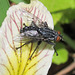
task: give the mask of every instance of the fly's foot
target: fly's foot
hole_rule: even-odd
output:
[[[56,52],[56,56],[58,56],[57,50]]]

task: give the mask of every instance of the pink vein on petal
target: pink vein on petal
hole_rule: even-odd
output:
[[[7,22],[9,29],[11,33],[11,36],[13,36],[12,29],[11,18],[10,19],[10,26],[7,20]]]
[[[28,59],[25,66],[24,67],[23,71],[21,75],[23,75],[27,65],[28,65],[28,63],[29,57]],[[31,52],[33,44],[32,42],[31,45],[29,56],[30,57]]]
[[[5,48],[5,44],[3,40],[2,42],[3,46],[2,44],[2,49],[7,57],[9,63],[11,67],[14,74],[15,74],[14,68],[9,58],[9,57],[4,48]]]
[[[33,8],[33,7],[28,11],[31,12],[32,12]]]
[[[4,33],[6,34],[4,34],[7,41],[9,45],[14,51],[17,58],[18,63],[19,63],[18,58],[18,56],[15,49],[14,41],[12,40],[13,44],[14,47],[13,48],[9,41],[7,35],[7,29],[5,24],[5,32]],[[10,26],[7,20],[7,25],[8,23],[7,27],[8,26],[11,33],[12,39],[13,39],[13,34],[12,30],[11,19],[10,20]]]
[[[10,47],[13,48],[9,42],[7,35],[7,29],[5,24],[5,30],[3,35],[4,35]]]
[[[27,8],[24,9],[27,11]]]
[[[36,7],[35,7],[33,15],[37,14],[36,13]]]
[[[47,51],[46,55],[45,55],[36,62],[25,71],[24,69],[25,73],[33,67],[43,59],[45,59],[45,57],[49,56],[47,55],[48,51]],[[45,66],[45,65],[44,64],[44,66]],[[40,69],[41,69],[41,68],[40,67]],[[24,72],[23,73],[24,75]]]
[[[40,13],[39,9],[38,12],[37,16],[39,19],[40,14],[39,11]]]
[[[19,21],[20,21],[20,19],[17,14],[18,14],[16,10],[15,12],[15,16],[16,15]]]
[[[42,13],[41,20],[43,20],[43,15]]]
[[[34,16],[33,15],[34,21],[35,22],[38,20],[34,18],[35,14],[36,14],[36,6],[34,9],[34,13],[33,14]]]
[[[11,75],[11,73],[7,66],[5,64],[1,64],[0,62],[0,65],[6,68],[9,73],[9,75]]]
[[[9,25],[7,25],[11,33],[12,38],[12,42],[15,49],[15,47],[13,37],[13,33],[12,29],[11,18],[10,19],[10,25],[7,20],[7,24]]]
[[[46,20],[46,16],[45,14],[44,21]]]
[[[22,27],[22,16],[20,20],[21,24],[21,29]]]
[[[29,56],[29,58],[32,50],[33,44],[33,43],[31,43],[31,46]]]
[[[29,8],[25,8],[25,10],[29,12],[30,9]]]
[[[21,65],[22,59],[22,48],[20,48],[20,61],[18,69],[17,75],[19,75]],[[20,43],[21,45],[23,44],[21,43]]]
[[[13,18],[12,18],[10,14],[10,18],[12,19],[16,26],[18,30],[19,33],[19,28],[16,22],[14,15],[14,13],[12,14]]]
[[[49,55],[47,53],[49,52],[47,51],[46,55],[45,55],[40,59],[36,62],[37,63],[41,61],[43,59]],[[44,67],[46,63],[44,63],[41,67],[34,72],[33,75],[38,71]],[[37,64],[33,64],[35,65]]]
[[[32,75],[33,75],[37,72],[46,65],[44,63],[42,66],[35,71]]]
[[[30,67],[29,66],[28,70],[27,69],[25,73],[30,69],[43,59],[49,55],[47,54],[48,52],[47,50],[47,53],[41,58]],[[23,72],[22,74],[24,74],[25,68]],[[32,59],[36,56],[36,54],[33,58],[32,56]],[[42,49],[40,53],[43,51]],[[43,49],[47,46],[46,44],[45,47]],[[37,56],[38,56],[38,55],[37,54]]]
[[[19,18],[17,14],[18,14],[16,10],[15,13],[15,14],[18,19],[19,20],[21,24],[21,29],[22,27],[22,16],[21,18],[22,13],[21,11],[20,18]]]
[[[49,52],[48,50],[44,57],[49,56],[48,53]]]
[[[43,51],[46,47],[47,45],[46,43],[44,47],[42,50],[39,50],[41,51],[34,56],[32,58],[39,56]]]
[[[20,48],[20,65],[19,63],[18,73],[16,74],[19,74],[21,65],[22,59],[22,48]],[[20,17],[20,20],[19,18],[21,25],[21,29],[22,27],[22,17]],[[22,43],[20,41],[20,46],[22,46]],[[21,12],[21,14],[22,14],[22,13]]]

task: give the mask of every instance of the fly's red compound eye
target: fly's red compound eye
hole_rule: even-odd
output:
[[[57,33],[60,34],[59,30]]]
[[[61,37],[60,39],[60,35],[59,37],[58,35],[56,41],[60,41]]]

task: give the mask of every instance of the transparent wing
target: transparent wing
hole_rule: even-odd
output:
[[[35,40],[36,41],[44,39],[43,36],[42,36],[38,34],[37,35],[32,32],[33,33],[27,33],[27,35],[23,34],[22,33],[14,37],[14,41],[16,42],[20,42],[24,43],[28,41]],[[33,36],[33,34],[34,34],[34,35]]]
[[[20,34],[14,37],[14,39],[15,42],[20,42],[24,43],[28,41],[31,41],[32,39],[26,36],[21,36],[21,34]]]
[[[38,17],[24,10],[23,10],[24,13],[23,13],[23,17],[25,17],[24,20],[27,20],[25,22],[27,22],[27,24],[29,24],[29,25],[34,25],[32,24],[32,20],[38,27],[48,27],[48,25],[47,22],[43,22],[41,19],[38,18]],[[25,24],[26,24],[26,23]]]

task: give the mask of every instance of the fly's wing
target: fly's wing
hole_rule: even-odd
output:
[[[34,22],[37,26],[41,28],[42,27],[48,27],[48,25],[46,21],[44,22],[39,18],[36,16],[24,10],[25,11],[21,10],[24,12],[23,15],[25,22],[28,22],[27,23],[27,24],[31,25],[35,25],[31,23]],[[26,23],[25,23],[25,24],[26,24]]]
[[[25,43],[28,41],[29,41],[33,40],[31,39],[26,36],[21,36],[20,34],[16,36],[15,35],[14,40],[15,42],[19,42],[20,44],[20,42]]]
[[[16,36],[14,39],[15,42],[20,42],[24,43],[28,41],[35,40],[35,41],[42,40],[44,38],[35,30],[29,30],[31,31],[27,31]]]

